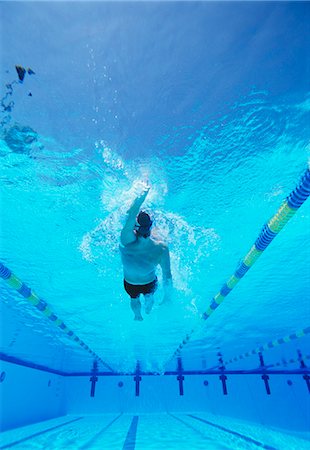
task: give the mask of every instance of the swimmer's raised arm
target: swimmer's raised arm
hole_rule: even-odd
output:
[[[136,222],[136,218],[143,203],[150,189],[148,185],[135,199],[129,209],[127,213],[127,218],[124,226],[121,233],[121,244],[125,246],[135,241],[136,240],[136,236],[134,232],[135,222]]]

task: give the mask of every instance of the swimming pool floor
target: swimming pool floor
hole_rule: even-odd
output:
[[[228,449],[235,450],[264,448],[269,449],[310,450],[310,441],[297,435],[293,435],[274,428],[267,428],[263,426],[226,417],[215,416],[205,413],[199,413],[129,414],[81,415],[69,415],[4,432],[1,436],[0,449],[12,448],[21,449],[70,449],[74,450],[91,449],[124,450],[186,450],[213,449],[221,450]]]

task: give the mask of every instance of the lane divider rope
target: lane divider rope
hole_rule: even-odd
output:
[[[268,365],[268,369],[272,368],[273,367],[286,366],[289,364],[293,364],[300,363],[301,361],[301,359],[299,358],[293,358],[287,359],[287,360],[283,358],[281,362],[279,362],[272,364]],[[310,360],[310,354],[308,354],[302,356],[302,361],[305,363],[306,359],[307,360]],[[306,363],[305,365],[307,367]]]
[[[298,185],[289,195],[284,201],[275,215],[264,226],[255,242],[241,262],[234,273],[222,287],[220,291],[214,296],[208,308],[201,316],[201,320],[207,320],[223,302],[227,296],[259,258],[263,252],[306,200],[310,194],[310,169],[307,168]],[[169,359],[166,364],[170,362],[174,358],[180,355],[181,350],[188,342],[196,329],[192,329],[186,336]]]
[[[65,323],[55,314],[50,306],[42,299],[30,288],[15,275],[10,269],[0,262],[0,277],[4,279],[10,287],[14,289],[26,299],[32,306],[36,308],[45,316],[50,320],[52,324],[62,330],[67,336],[71,340],[79,345],[85,350],[92,355],[95,359],[99,361],[106,367],[113,372],[113,369],[104,361],[86,344],[71,330],[67,327]]]
[[[308,334],[310,334],[310,325],[309,327],[299,330],[286,336],[282,338],[276,339],[272,341],[267,342],[267,343],[252,350],[239,355],[224,362],[225,366],[228,364],[235,362],[239,360],[244,359],[255,354],[259,354],[261,352],[265,351],[283,344],[288,343],[299,338],[304,336]]]

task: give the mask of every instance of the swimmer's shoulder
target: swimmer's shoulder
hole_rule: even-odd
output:
[[[134,241],[129,243],[125,245],[120,241],[119,242],[119,247],[120,251],[127,252],[136,247],[137,247],[137,240]]]
[[[166,252],[168,249],[168,245],[164,242],[162,240],[154,239],[156,238],[151,238],[151,241],[156,248],[162,253]]]

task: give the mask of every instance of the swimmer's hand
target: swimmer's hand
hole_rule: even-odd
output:
[[[140,208],[147,196],[150,189],[150,186],[145,183],[141,183],[139,187],[141,187],[140,188],[137,193],[136,199],[134,201],[134,206]]]
[[[146,186],[148,185],[144,186],[142,191],[139,196],[139,198],[143,198],[143,202],[144,200],[148,194],[149,190],[150,190],[150,186]]]
[[[146,182],[139,182],[136,187],[137,197],[146,197],[150,189],[150,185]]]

